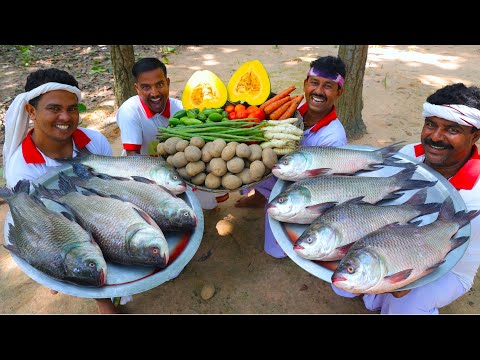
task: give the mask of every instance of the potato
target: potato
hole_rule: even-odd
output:
[[[225,140],[221,139],[217,139],[212,142],[212,146],[209,150],[210,154],[214,157],[218,158],[220,157],[223,150],[227,144],[226,144]]]
[[[220,187],[221,183],[221,178],[213,174],[214,173],[210,173],[206,175],[205,182],[205,186],[212,189],[216,189],[216,188]]]
[[[237,176],[241,179],[243,184],[248,184],[253,182],[252,178],[251,180],[250,169],[248,168],[244,168]]]
[[[234,157],[233,159],[229,160],[226,164],[228,171],[235,174],[240,173],[245,167],[245,165],[244,160],[239,157]]]
[[[196,185],[203,185],[206,177],[206,174],[203,172],[200,173],[191,178],[190,182]]]
[[[186,168],[184,167],[180,168],[176,169],[176,170],[180,175],[182,178],[189,181],[191,178],[191,176],[186,172]]]
[[[185,152],[185,156],[188,161],[193,162],[200,160],[202,157],[202,152],[198,147],[191,145],[190,145],[186,147],[184,151]]]
[[[271,149],[273,148],[266,148],[262,150],[262,161],[264,164],[268,169],[272,169],[278,160],[277,154]]]
[[[193,162],[189,162],[186,166],[186,171],[188,175],[193,177],[203,171],[204,171],[206,166],[204,162],[200,160],[200,161]]]
[[[228,144],[227,145],[222,151],[221,156],[221,157],[223,160],[228,161],[232,159],[236,154],[236,148],[238,144],[239,143],[233,142]]]
[[[248,144],[243,143],[241,143],[237,145],[236,150],[236,155],[239,157],[248,159],[250,157],[251,153],[251,151]]]
[[[177,142],[183,140],[177,137],[171,137],[166,140],[163,145],[166,152],[171,155],[175,154],[177,152],[176,150],[176,146]]]
[[[221,158],[214,158],[209,162],[210,172],[215,175],[220,177],[227,173],[227,165],[225,161]]]
[[[184,152],[182,151],[183,152],[178,152],[172,156],[171,164],[176,168],[180,168],[184,167],[188,164],[189,160],[187,160]]]
[[[200,149],[202,149],[203,148],[205,144],[205,140],[203,138],[199,137],[192,137],[190,140],[190,145],[195,146]]]
[[[169,155],[166,159],[166,162],[171,165],[173,166],[172,159],[173,159],[173,155]]]
[[[221,182],[223,187],[227,189],[232,190],[239,188],[242,184],[242,180],[237,176],[229,173],[226,173],[222,178]]]
[[[207,174],[211,172],[211,168],[210,163],[211,162],[206,163],[206,169],[205,171]]]
[[[211,146],[212,143],[211,142],[207,142],[201,150],[202,154],[201,160],[206,163],[210,161],[213,157],[210,152],[209,150]]]
[[[251,151],[251,155],[248,158],[249,161],[252,162],[256,160],[261,160],[262,158],[262,148],[257,144],[250,144],[249,147]]]
[[[251,178],[253,181],[257,181],[261,179],[264,176],[265,172],[265,166],[263,162],[259,160],[256,160],[250,164],[250,172]]]
[[[177,152],[184,151],[187,146],[189,145],[189,141],[183,139],[177,142],[175,147]]]
[[[157,145],[157,150],[156,148],[157,153],[161,156],[166,156],[167,154],[167,153],[164,147],[164,143],[162,142]]]

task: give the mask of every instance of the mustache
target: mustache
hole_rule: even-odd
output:
[[[450,144],[446,143],[439,141],[441,142],[435,142],[430,139],[431,138],[428,138],[424,139],[424,144],[427,145],[438,147],[441,147],[449,149],[453,149],[453,148]]]
[[[327,101],[327,97],[323,95],[317,94],[312,93],[311,96],[315,96],[319,98],[321,98],[326,101]]]

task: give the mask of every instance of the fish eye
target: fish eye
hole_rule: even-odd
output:
[[[282,197],[281,196],[278,200],[279,203],[283,203],[284,202],[284,198]]]
[[[288,165],[288,160],[286,159],[285,158],[282,162],[282,164],[287,165]]]
[[[156,255],[157,254],[159,253],[159,249],[157,247],[153,247],[155,248],[152,248],[152,253]]]
[[[311,237],[307,237],[309,238],[306,238],[306,242],[310,244],[314,241],[313,240]]]
[[[346,269],[349,274],[351,274],[355,272],[354,267],[350,265],[350,267],[349,265]]]
[[[187,217],[189,216],[189,214],[187,210],[185,213],[184,211],[184,216]]]
[[[178,180],[179,177],[177,175],[173,175],[172,177],[174,180]]]
[[[90,267],[94,267],[97,265],[93,262],[91,262],[87,265]]]

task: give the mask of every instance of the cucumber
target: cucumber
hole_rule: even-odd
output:
[[[187,116],[187,111],[182,109],[182,110],[177,111],[173,116],[174,118],[178,118],[179,119],[185,116]]]
[[[223,115],[216,112],[211,113],[208,117],[208,119],[215,122],[219,122],[220,121],[224,118]]]

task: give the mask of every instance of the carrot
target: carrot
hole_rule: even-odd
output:
[[[264,108],[264,111],[266,115],[270,114],[284,104],[292,99],[289,95],[288,95],[283,98],[272,103]]]
[[[281,120],[291,118],[294,114],[298,106],[301,102],[304,96],[304,94],[298,96],[296,96],[290,106],[278,119],[279,120]]]
[[[260,109],[264,109],[265,107],[278,100],[288,95],[297,88],[295,86],[291,86],[286,89],[282,91],[276,95],[259,106]]]
[[[278,120],[281,115],[288,109],[294,100],[296,98],[292,99],[281,106],[279,108],[269,115],[269,119],[274,120]]]

